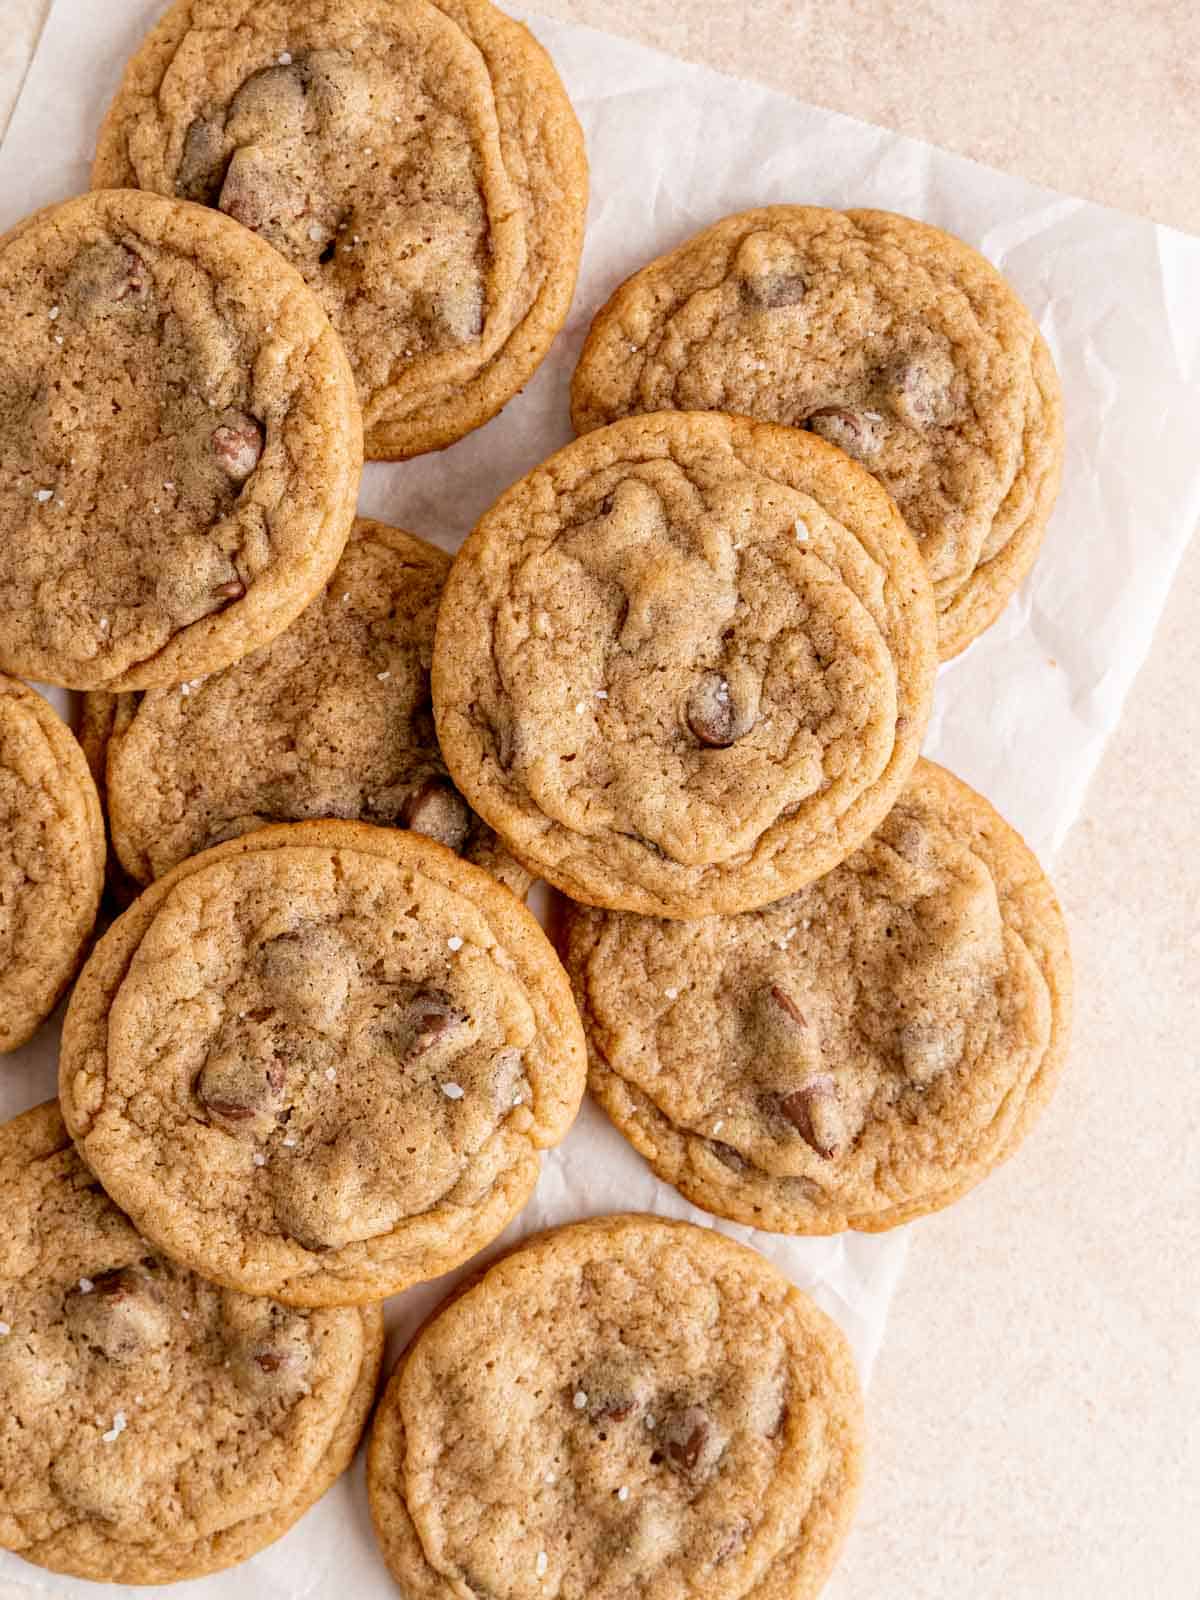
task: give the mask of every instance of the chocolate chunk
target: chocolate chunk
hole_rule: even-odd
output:
[[[466,803],[450,781],[440,777],[429,777],[408,794],[400,813],[400,820],[405,827],[438,841],[458,854],[466,845],[470,830],[471,814]]]
[[[73,1334],[117,1364],[127,1364],[165,1345],[170,1335],[169,1314],[161,1302],[157,1287],[148,1274],[136,1268],[121,1268],[105,1272],[92,1279],[90,1288],[77,1287],[68,1294],[65,1304],[65,1322]]]
[[[210,1117],[229,1131],[241,1133],[265,1131],[283,1107],[285,1072],[282,1062],[272,1061],[264,1065],[236,1046],[211,1055],[195,1081],[195,1093]]]
[[[803,426],[860,461],[873,457],[879,448],[880,436],[877,423],[863,412],[837,407],[827,407],[813,412],[805,419]]]
[[[197,203],[211,205],[219,192],[225,171],[226,155],[223,115],[216,114],[196,117],[186,130],[175,187],[178,197]]]
[[[211,436],[212,453],[226,475],[236,483],[243,483],[256,468],[262,453],[264,436],[262,427],[255,419],[244,414],[233,413],[229,420],[216,427]]]
[[[739,693],[728,676],[711,670],[698,678],[688,697],[686,715],[688,727],[701,744],[714,748],[727,748],[753,728],[757,713],[756,697]]]
[[[775,272],[741,281],[741,293],[743,301],[751,309],[776,309],[795,306],[803,300],[807,286],[801,274],[789,272]]]
[[[816,1153],[827,1160],[839,1154],[845,1135],[845,1127],[836,1086],[831,1076],[820,1073],[778,1101],[780,1111]]]
[[[711,1425],[707,1413],[698,1406],[692,1405],[670,1412],[664,1420],[659,1435],[668,1464],[681,1473],[694,1474],[704,1458],[711,1434]]]
[[[422,1055],[434,1047],[450,1040],[465,1029],[469,1020],[467,1014],[455,1005],[445,991],[428,988],[417,990],[410,1002],[405,1022],[411,1041],[406,1052],[409,1059]]]

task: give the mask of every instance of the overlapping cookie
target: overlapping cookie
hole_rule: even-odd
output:
[[[121,868],[136,885],[145,885],[199,850],[273,822],[339,818],[413,828],[486,868],[523,898],[531,876],[502,849],[491,830],[473,814],[448,779],[434,733],[429,677],[438,600],[451,559],[443,551],[397,529],[360,518],[330,583],[285,632],[232,667],[176,688],[137,695],[88,697],[80,733],[97,769],[102,769],[113,847]]]
[[[26,1041],[55,1006],[79,966],[94,927],[104,878],[105,845],[103,820],[97,794],[79,745],[48,703],[23,683],[0,674],[0,1052],[11,1051]]]
[[[150,194],[100,191],[38,213],[0,240],[0,320],[5,332],[0,408],[0,669],[71,688],[131,689],[174,684],[227,665],[283,630],[325,583],[341,554],[352,520],[362,460],[360,416],[346,357],[317,301],[277,253],[226,218]]]
[[[849,854],[883,818],[916,761],[930,706],[937,649],[932,594],[919,554],[892,501],[864,469],[825,442],[798,430],[716,415],[669,412],[629,419],[575,441],[507,491],[483,518],[458,555],[445,588],[435,644],[432,693],[447,768],[466,797],[518,858],[577,900],[609,907],[685,918],[761,905],[809,882]]]
[[[846,1342],[836,1326],[761,1256],[713,1231],[647,1216],[613,1216],[554,1230],[511,1253],[431,1320],[405,1353],[377,1411],[367,1463],[374,1524],[389,1568],[409,1600],[448,1600],[467,1593],[527,1600],[549,1593],[613,1600],[630,1595],[814,1597],[832,1566],[853,1514],[861,1474],[862,1402]]]
[[[968,1190],[1018,1147],[1052,1092],[1066,1053],[1071,1009],[1071,969],[1065,927],[1050,885],[1021,839],[982,798],[942,768],[923,760],[881,828],[842,865],[802,891],[753,913],[684,924],[569,907],[565,953],[589,1039],[591,1091],[656,1172],[701,1207],[749,1225],[792,1234],[887,1229],[945,1205]]]
[[[87,1163],[144,1236],[169,1255],[218,1283],[306,1306],[374,1301],[450,1269],[489,1243],[524,1205],[538,1177],[540,1151],[563,1138],[578,1109],[586,1076],[582,1032],[565,975],[542,930],[509,891],[444,847],[417,834],[347,822],[314,822],[264,828],[189,859],[147,889],[97,946],[73,992],[61,1042],[60,1089],[64,1117]]]
[[[446,446],[493,416],[533,374],[566,316],[576,277],[587,201],[587,166],[582,134],[553,64],[527,30],[479,0],[176,0],[134,56],[100,134],[92,180],[96,185],[137,187],[219,208],[275,247],[305,276],[345,341],[361,396],[369,456],[398,459]]]
[[[140,1237],[78,1158],[55,1105],[47,1103],[0,1127],[0,1205],[5,1223],[0,1248],[0,1545],[50,1570],[115,1584],[164,1583],[220,1570],[246,1558],[282,1535],[348,1466],[371,1407],[384,1343],[380,1308],[299,1311],[218,1288],[170,1260]]]
[[[809,429],[836,444],[873,472],[891,492],[920,545],[937,597],[942,658],[954,656],[998,616],[1035,559],[1058,489],[1063,452],[1061,391],[1051,356],[1028,311],[1002,276],[976,250],[934,227],[888,212],[775,205],[727,217],[630,277],[597,314],[572,384],[573,419],[581,433],[630,414],[672,408],[734,412]]]

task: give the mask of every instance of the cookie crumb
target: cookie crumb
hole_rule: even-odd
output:
[[[448,1098],[456,1101],[463,1098],[465,1092],[461,1085],[453,1081],[447,1081],[441,1085],[443,1094]]]
[[[447,939],[447,946],[451,951],[456,953],[463,948],[464,940],[455,934]]]

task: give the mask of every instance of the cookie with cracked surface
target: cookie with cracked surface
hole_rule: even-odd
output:
[[[952,658],[997,617],[1034,562],[1058,489],[1064,449],[1060,384],[1049,352],[1031,316],[1006,280],[975,249],[936,228],[892,213],[777,205],[727,217],[627,279],[595,318],[572,384],[572,414],[577,431],[584,432],[625,415],[671,407],[730,411],[813,430],[858,459],[889,488],[918,541],[938,598],[941,657]]]
[[[566,317],[577,273],[587,201],[587,162],[581,131],[552,62],[528,31],[482,0],[177,0],[134,56],[99,137],[92,182],[147,189],[217,207],[266,239],[301,271],[343,337],[358,381],[369,456],[397,460],[447,446],[497,413],[532,376]]]
[[[439,613],[433,668],[434,707],[443,754],[459,788],[515,855],[577,901],[683,918],[767,904],[818,876],[849,854],[884,817],[917,758],[932,694],[937,649],[932,594],[917,548],[886,492],[861,467],[823,441],[798,430],[719,415],[670,412],[628,419],[575,441],[515,485],[487,512],[454,561]]]
[[[341,561],[325,589],[284,633],[231,667],[182,688],[119,696],[92,695],[87,725],[98,763],[104,766],[110,829],[119,865],[142,886],[202,849],[270,823],[339,817],[415,829],[490,871],[522,898],[532,881],[466,804],[448,779],[434,733],[429,678],[437,605],[451,559],[445,552],[398,529],[359,518]]]
[[[489,1243],[524,1205],[537,1180],[540,1150],[561,1141],[577,1111],[585,1079],[584,1037],[565,974],[539,926],[508,890],[427,837],[350,822],[313,822],[266,827],[191,858],[147,889],[98,944],[71,996],[60,1055],[60,1092],[65,1118],[84,1158],[142,1233],[167,1254],[217,1282],[299,1306],[363,1303],[437,1276]]]
[[[861,1474],[862,1402],[851,1356],[838,1328],[763,1257],[713,1231],[647,1216],[610,1216],[557,1229],[517,1248],[435,1315],[405,1352],[376,1412],[368,1454],[368,1486],[376,1532],[390,1570],[410,1600],[448,1600],[458,1595],[533,1597],[547,1592],[592,1600],[693,1594],[785,1600],[815,1596],[831,1568],[853,1515]]]
[[[266,245],[221,215],[148,194],[100,190],[36,214],[0,240],[0,320],[5,330],[0,391],[0,668],[77,689],[136,689],[175,684],[235,661],[285,628],[321,588],[340,556],[353,518],[362,458],[360,417],[346,356],[325,315],[301,278]]]
[[[799,893],[754,913],[686,924],[571,908],[563,944],[589,1040],[591,1089],[603,1107],[658,1174],[698,1206],[747,1225],[788,1233],[884,1230],[951,1203],[1016,1150],[1051,1095],[1068,1048],[1072,969],[1064,924],[1051,887],[1030,851],[986,801],[942,768],[923,760],[891,813],[870,840],[837,869]]]
[[[0,1206],[5,1220],[0,1269],[0,1545],[47,1569],[101,1581],[132,1584],[163,1583],[221,1570],[245,1559],[281,1536],[350,1465],[373,1399],[384,1343],[380,1308],[300,1311],[216,1287],[169,1260],[141,1238],[79,1159],[53,1102],[0,1126]]]
[[[0,1053],[14,1050],[28,1039],[56,1005],[78,967],[93,932],[104,880],[105,836],[99,801],[80,746],[49,704],[25,684],[0,674]]]

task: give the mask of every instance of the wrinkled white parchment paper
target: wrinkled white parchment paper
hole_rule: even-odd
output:
[[[1200,295],[1200,240],[1026,183],[917,142],[580,27],[536,20],[532,25],[556,61],[584,125],[591,159],[592,205],[581,280],[570,320],[540,372],[500,418],[448,451],[400,466],[367,466],[360,509],[453,549],[497,493],[570,437],[566,399],[570,374],[592,313],[627,273],[728,211],[773,202],[874,206],[906,212],[964,236],[1006,271],[1039,320],[1065,381],[1069,445],[1064,487],[1038,568],[998,624],[942,674],[927,750],[981,789],[1049,860],[1070,826],[1150,640],[1183,549],[1200,513]],[[160,0],[56,0],[0,154],[0,230],[35,208],[86,188],[95,132],[124,62],[162,7]],[[368,1600],[397,1593],[376,1554],[362,1490],[361,1461],[287,1537],[240,1568],[187,1587],[204,1600],[277,1600],[340,1594]],[[590,1102],[565,1144],[547,1158],[535,1199],[505,1238],[591,1213],[634,1208],[710,1221],[656,1179]],[[836,1316],[853,1342],[865,1377],[878,1348],[905,1251],[905,1234],[796,1241],[719,1223],[767,1254]],[[0,1065],[0,1118],[54,1093],[58,1022]],[[36,1593],[81,1596],[100,1592],[0,1555],[0,1596]],[[393,1350],[449,1285],[446,1279],[390,1302]]]

